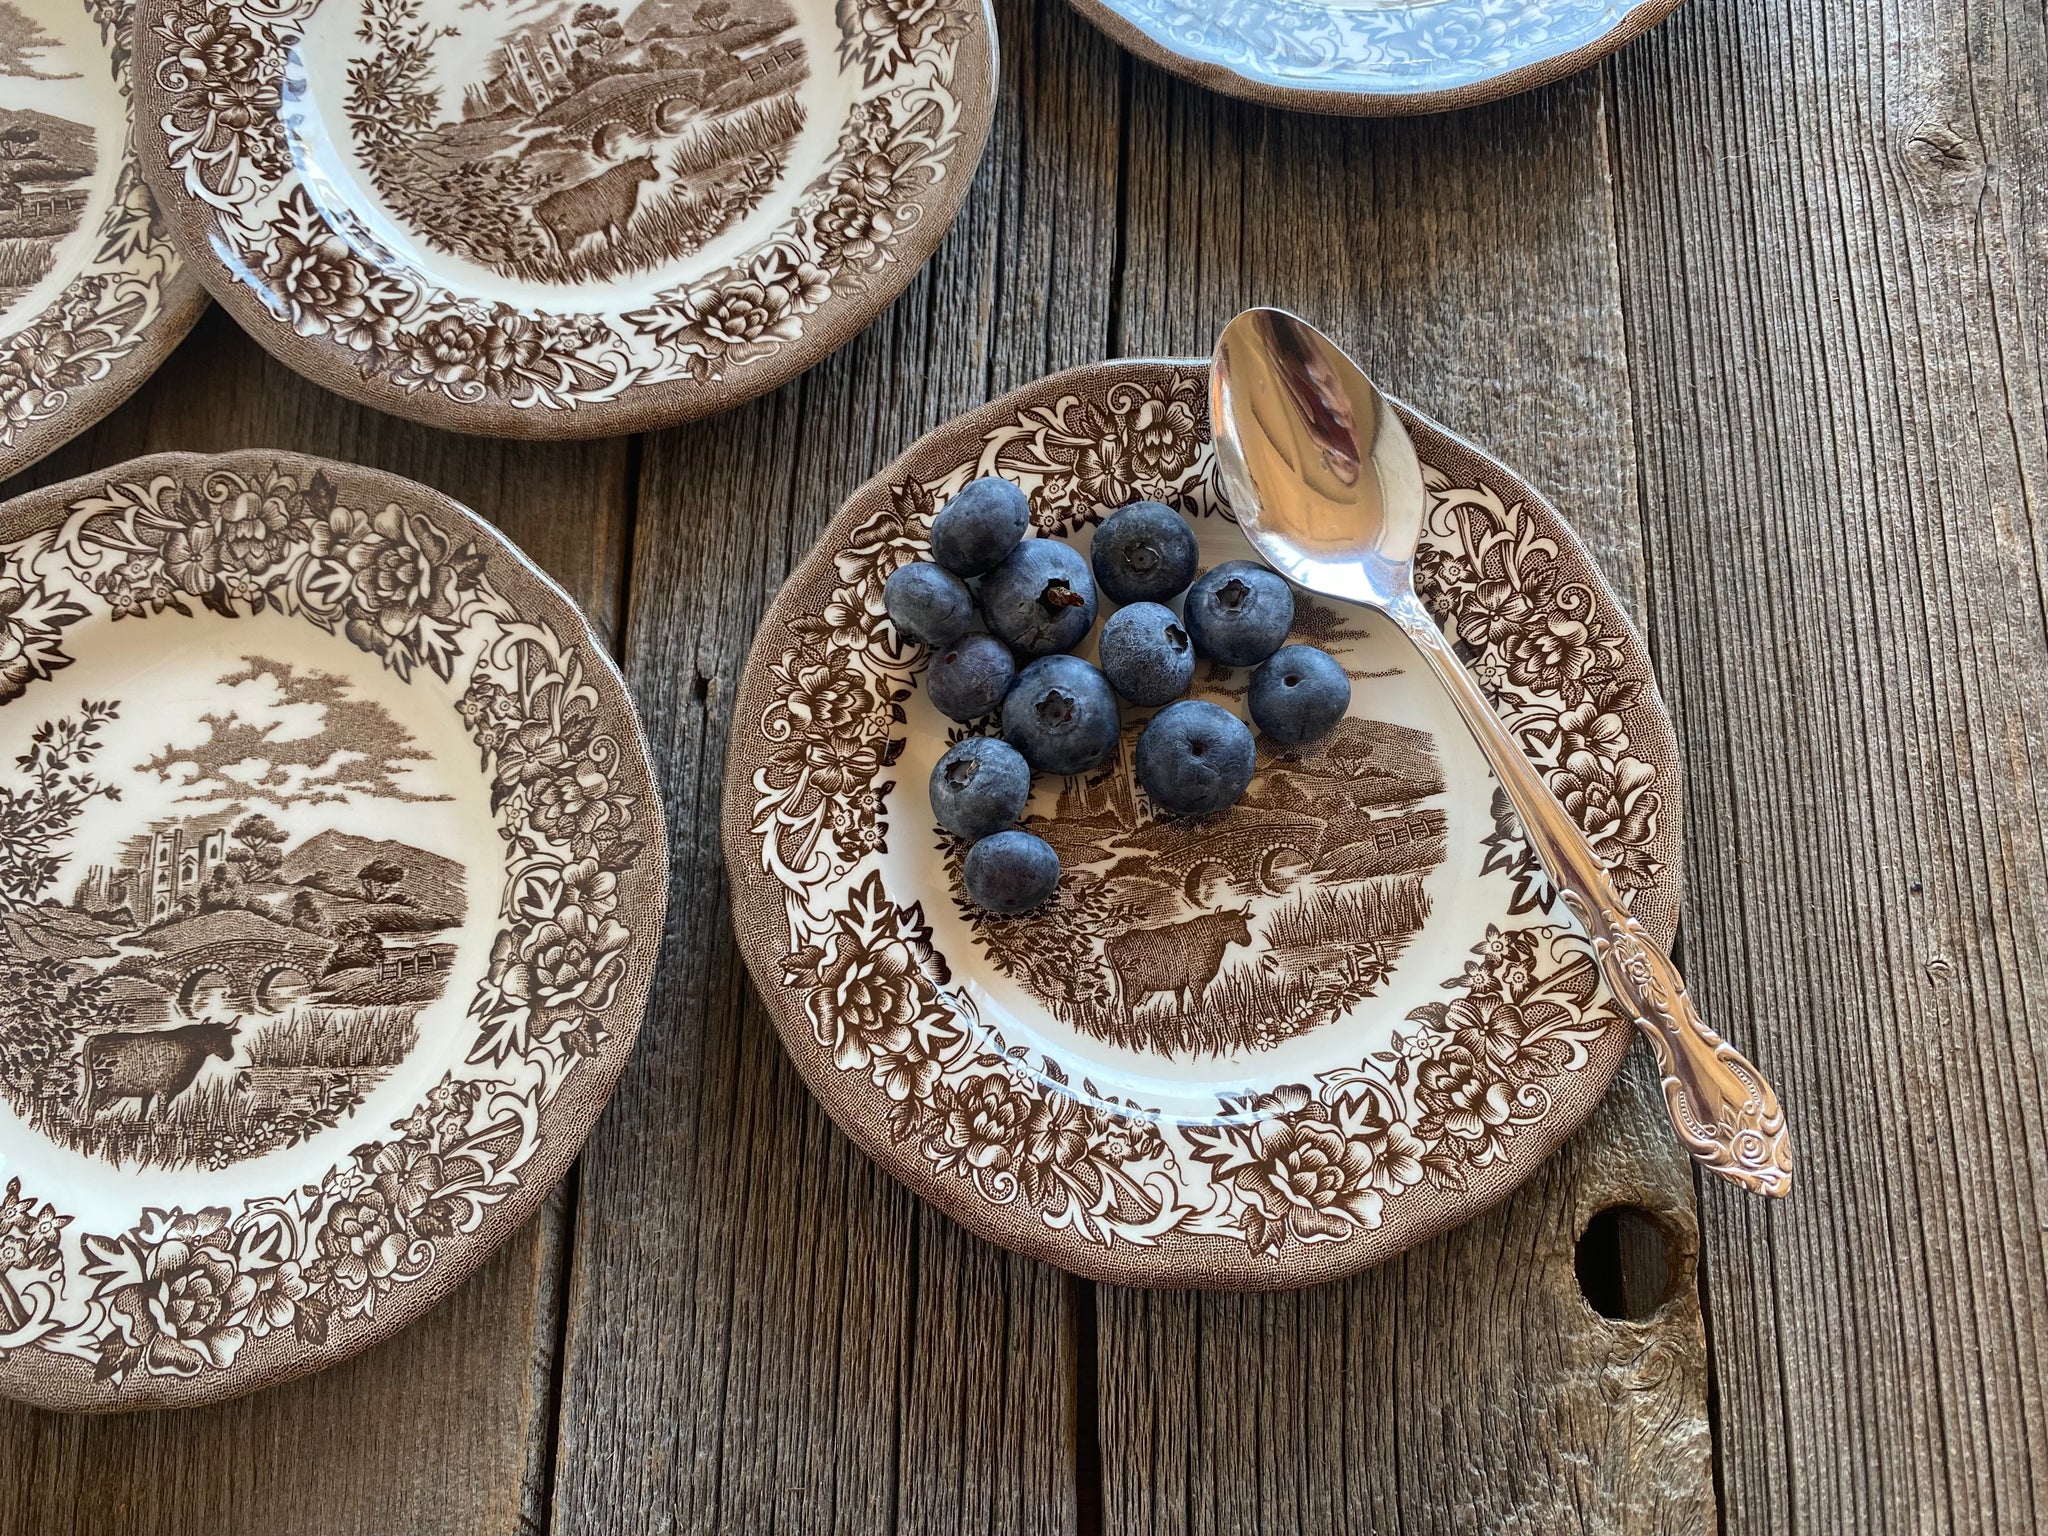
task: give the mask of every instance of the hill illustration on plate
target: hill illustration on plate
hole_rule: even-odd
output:
[[[403,769],[431,760],[378,705],[345,695],[342,680],[252,657],[222,682],[278,685],[289,705],[325,700],[329,726],[313,735],[270,740],[271,759],[236,758],[266,728],[234,715],[203,717],[208,740],[135,763],[128,782],[168,782],[194,791],[191,809],[148,818],[111,837],[123,807],[123,775],[101,772],[103,737],[123,717],[119,701],[85,700],[75,713],[40,723],[0,796],[13,811],[0,842],[0,1096],[20,1119],[60,1143],[125,1164],[218,1167],[295,1143],[351,1114],[417,1043],[419,1012],[443,994],[467,909],[462,865],[401,840],[360,836],[318,821],[382,799],[421,799],[402,785]],[[114,856],[89,864],[65,851],[90,820]]]
[[[89,199],[88,188],[98,159],[94,128],[48,112],[0,106],[0,312],[51,271],[61,241],[80,227]],[[0,81],[44,81],[69,77],[58,44],[25,12],[7,0],[0,0]],[[9,89],[0,88],[0,103],[15,98]]]
[[[1065,874],[1051,904],[1021,918],[993,917],[967,899],[960,879],[966,844],[940,833],[955,904],[994,969],[1019,983],[1060,1020],[1110,1043],[1170,1054],[1223,1054],[1265,1048],[1327,1022],[1377,992],[1431,908],[1422,877],[1445,861],[1446,815],[1433,801],[1445,788],[1433,739],[1424,731],[1352,716],[1310,753],[1280,755],[1261,742],[1258,770],[1244,798],[1227,812],[1196,820],[1158,815],[1137,783],[1131,760],[1140,722],[1127,723],[1117,756],[1094,773],[1066,779],[1053,816],[1029,815],[1021,826],[1054,844]]]
[[[497,30],[488,63],[471,78],[449,79],[440,61],[456,32],[423,21],[424,0],[365,0],[361,35],[368,45],[352,62],[346,111],[354,141],[379,193],[402,221],[440,249],[515,279],[579,283],[657,267],[696,251],[755,208],[782,176],[807,116],[798,93],[810,70],[794,14],[779,0],[650,0],[629,9],[588,0],[521,8],[484,0],[464,9],[464,31]]]

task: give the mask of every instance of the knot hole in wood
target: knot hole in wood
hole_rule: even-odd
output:
[[[1595,1313],[1609,1320],[1642,1323],[1650,1321],[1691,1283],[1697,1243],[1693,1231],[1676,1217],[1632,1204],[1617,1202],[1595,1212],[1579,1235],[1574,1254],[1575,1275],[1585,1300]]]

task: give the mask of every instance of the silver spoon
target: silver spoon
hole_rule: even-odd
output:
[[[1283,575],[1312,592],[1377,609],[1393,620],[1428,661],[1491,762],[1553,884],[1588,936],[1609,989],[1656,1050],[1669,1116],[1682,1143],[1699,1163],[1748,1190],[1777,1197],[1789,1193],[1793,1175],[1784,1118],[1772,1088],[1748,1061],[1701,1020],[1675,967],[1621,902],[1599,857],[1499,720],[1414,591],[1412,567],[1426,507],[1419,461],[1403,424],[1358,365],[1315,327],[1284,311],[1254,308],[1232,320],[1217,344],[1210,381],[1211,423],[1222,482],[1240,527],[1260,554]]]

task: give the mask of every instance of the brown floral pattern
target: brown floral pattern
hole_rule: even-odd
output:
[[[1551,788],[1606,858],[1615,885],[1625,893],[1649,889],[1664,869],[1655,852],[1663,808],[1655,771],[1632,743],[1627,718],[1645,694],[1616,621],[1602,617],[1590,585],[1567,577],[1561,551],[1526,503],[1509,505],[1485,487],[1452,487],[1440,473],[1424,471],[1430,491],[1429,534],[1417,556],[1417,585],[1433,615],[1516,732],[1525,753],[1543,769]],[[1487,870],[1505,869],[1517,884],[1514,912],[1551,911],[1556,897],[1501,794],[1496,797],[1497,832],[1488,840]]]
[[[62,1268],[60,1238],[73,1218],[57,1211],[53,1205],[23,1195],[19,1177],[10,1178],[0,1205],[0,1348],[23,1336],[32,1336],[34,1327],[46,1318],[54,1292],[49,1279]]]
[[[86,609],[66,593],[12,564],[0,565],[0,705],[20,696],[32,682],[47,679],[55,669],[69,663],[61,644],[63,628],[86,616]]]
[[[201,177],[210,192],[223,199],[231,197],[245,172],[273,178],[283,173],[286,153],[278,111],[282,102],[283,60],[266,49],[255,28],[235,6],[209,2],[166,14],[155,25],[165,42],[166,63],[159,76],[177,80],[180,93],[168,126],[189,144]]]
[[[1223,1100],[1225,1117],[1214,1126],[1188,1128],[1193,1155],[1239,1192],[1238,1222],[1248,1244],[1271,1255],[1288,1243],[1334,1242],[1381,1223],[1386,1202],[1427,1180],[1448,1188],[1461,1188],[1471,1171],[1494,1162],[1517,1132],[1546,1118],[1552,1105],[1545,1083],[1584,1065],[1587,1045],[1609,1027],[1626,1022],[1604,998],[1594,964],[1581,940],[1547,925],[1506,930],[1491,926],[1463,973],[1443,983],[1460,994],[1454,1001],[1428,1003],[1407,1015],[1413,1030],[1395,1032],[1390,1045],[1353,1068],[1326,1074],[1315,1084],[1291,1084],[1246,1100]]]
[[[187,484],[166,477],[145,487],[110,486],[103,506],[79,521],[73,544],[93,572],[91,587],[118,617],[148,617],[167,611],[190,614],[190,600],[230,618],[242,611],[295,611],[380,658],[403,678],[422,663],[445,680],[452,675],[459,633],[485,600],[477,581],[483,559],[473,539],[457,544],[426,514],[394,505],[372,512],[341,505],[324,472],[304,478],[274,470],[256,482],[228,472]]]
[[[816,1038],[843,1070],[861,1071],[898,1106],[928,1094],[937,1080],[940,1060],[954,1051],[966,1036],[938,991],[949,977],[933,951],[921,911],[899,909],[884,896],[878,876],[872,875],[852,895],[820,942],[799,947],[782,962],[785,984],[802,990]]]
[[[379,405],[421,394],[496,412],[543,412],[613,402],[629,389],[652,385],[711,386],[751,373],[750,389],[767,388],[795,369],[803,335],[826,311],[876,307],[909,276],[906,248],[929,249],[933,222],[958,201],[987,120],[987,103],[959,96],[960,48],[980,10],[975,0],[847,0],[838,7],[842,59],[860,72],[861,90],[826,167],[792,204],[788,217],[745,258],[621,311],[572,314],[513,308],[459,292],[394,256],[372,262],[382,244],[349,213],[313,198],[284,144],[281,105],[288,59],[320,5],[348,0],[175,0],[153,10],[142,45],[152,110],[159,112],[169,185],[198,205],[229,250],[238,294],[248,274],[262,274],[249,289],[279,322],[307,341],[329,348]]]
[[[70,1233],[71,1216],[13,1182],[0,1202],[0,1365],[18,1348],[87,1359],[111,1403],[139,1379],[203,1379],[233,1370],[258,1340],[286,1353],[330,1346],[338,1323],[373,1325],[391,1292],[448,1269],[447,1248],[528,1182],[525,1171],[547,1145],[549,1107],[636,1017],[660,908],[661,830],[616,680],[603,680],[586,636],[570,639],[502,597],[469,521],[406,499],[363,507],[326,468],[260,463],[249,455],[226,466],[110,480],[66,503],[62,522],[0,548],[0,673],[15,693],[68,664],[63,632],[98,611],[126,621],[209,610],[230,618],[267,611],[293,616],[349,640],[406,679],[425,673],[460,688],[456,709],[475,744],[505,847],[506,895],[486,974],[471,1000],[467,1063],[447,1073],[385,1137],[367,1142],[317,1180],[229,1205],[145,1209],[126,1231]]]
[[[788,999],[785,1032],[805,1071],[857,1083],[871,1150],[972,1225],[1100,1274],[1191,1279],[1222,1263],[1244,1283],[1343,1270],[1308,1256],[1336,1244],[1380,1256],[1385,1230],[1409,1230],[1443,1199],[1527,1165],[1590,1103],[1575,1079],[1596,1059],[1609,1067],[1628,1034],[1577,931],[1549,917],[1552,895],[1508,814],[1478,850],[1484,873],[1505,876],[1502,912],[1439,999],[1416,1005],[1373,1052],[1313,1077],[1220,1097],[1209,1114],[1167,1113],[1109,1095],[1051,1053],[1005,1042],[982,1018],[976,987],[956,984],[918,902],[891,888],[873,856],[887,852],[892,766],[905,745],[905,707],[923,652],[902,650],[881,611],[880,588],[897,565],[925,556],[933,509],[973,475],[998,472],[1026,490],[1040,532],[1061,535],[1140,495],[1199,516],[1228,515],[1216,496],[1200,368],[1132,363],[1076,374],[1074,387],[1028,389],[1013,410],[991,407],[977,445],[939,461],[954,466],[935,479],[897,477],[862,494],[863,517],[835,530],[799,579],[804,596],[771,619],[756,655],[758,712],[739,718],[728,795],[728,860],[743,913],[754,885],[779,897],[790,940],[780,958],[750,953],[771,1002]],[[1670,897],[1666,777],[1635,738],[1653,718],[1641,654],[1577,552],[1560,542],[1547,509],[1425,464],[1430,501],[1417,584],[1520,738],[1634,896]],[[1181,1256],[1157,1265],[1116,1255],[1150,1250]]]

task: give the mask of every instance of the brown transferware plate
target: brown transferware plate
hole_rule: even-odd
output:
[[[136,42],[141,160],[183,250],[214,294],[261,343],[313,380],[374,407],[451,429],[521,437],[581,437],[649,429],[731,407],[807,369],[867,325],[934,251],[966,194],[994,110],[996,41],[983,0],[150,0],[142,0]]]
[[[459,1282],[532,1212],[574,1157],[617,1079],[642,1017],[666,904],[663,811],[633,709],[607,654],[565,595],[486,524],[438,493],[381,472],[277,453],[156,456],[30,494],[0,512],[0,1032],[0,1393],[56,1409],[152,1407],[208,1402],[325,1367],[397,1331]]]
[[[185,335],[206,304],[204,289],[175,252],[136,162],[130,116],[129,38],[133,8],[116,0],[0,0],[0,481],[17,473],[103,417],[138,387]]]
[[[961,844],[935,827],[925,785],[937,758],[961,735],[922,695],[923,648],[899,644],[880,597],[890,571],[927,553],[931,515],[971,477],[1000,473],[1028,491],[1038,534],[1086,546],[1104,513],[1141,496],[1166,501],[1192,520],[1206,565],[1251,553],[1216,494],[1203,364],[1116,361],[1047,378],[941,427],[854,495],[783,589],[762,627],[735,706],[725,791],[724,834],[738,940],[797,1066],[845,1131],[895,1175],[976,1233],[1084,1274],[1116,1283],[1272,1288],[1323,1282],[1377,1262],[1503,1198],[1588,1116],[1629,1045],[1634,1026],[1610,1003],[1584,941],[1532,858],[1476,744],[1405,639],[1381,616],[1300,594],[1294,638],[1330,649],[1355,679],[1352,714],[1315,750],[1283,756],[1265,745],[1247,796],[1224,816],[1194,823],[1155,815],[1131,775],[1130,750],[1146,711],[1127,710],[1122,751],[1104,770],[1064,780],[1040,775],[1024,824],[1062,853],[1063,881],[1051,906],[1018,919],[984,915],[960,890]],[[1680,885],[1680,789],[1674,741],[1642,644],[1564,521],[1511,471],[1407,410],[1430,496],[1417,585],[1552,786],[1610,861],[1618,885],[1660,943],[1673,936]],[[1241,712],[1246,674],[1214,666],[1197,674],[1196,694]]]

